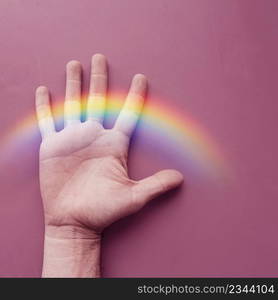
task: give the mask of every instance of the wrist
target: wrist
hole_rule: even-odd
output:
[[[43,269],[42,277],[100,277],[100,256],[101,236],[100,234],[86,228],[71,226],[54,226],[46,225],[45,232],[44,254]]]
[[[60,240],[76,240],[76,241],[85,239],[94,241],[95,243],[100,242],[101,238],[101,232],[98,232],[85,227],[73,225],[54,225],[46,224],[45,227],[45,237],[47,237]]]

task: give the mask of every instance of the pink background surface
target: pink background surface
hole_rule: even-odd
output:
[[[103,273],[105,277],[138,276],[278,276],[278,204],[277,165],[278,141],[277,137],[278,117],[277,90],[278,66],[278,2],[274,0],[198,0],[132,0],[71,1],[61,0],[36,1],[2,0],[0,4],[0,138],[4,137],[13,125],[34,111],[34,88],[40,84],[45,84],[50,88],[55,100],[64,94],[64,68],[67,61],[77,59],[84,63],[85,89],[87,88],[90,56],[99,51],[108,57],[110,64],[110,86],[112,90],[127,89],[132,75],[137,72],[145,73],[150,81],[150,97],[160,98],[183,113],[188,112],[211,133],[214,139],[227,154],[235,176],[234,180],[212,180],[204,175],[196,176],[194,170],[183,168],[183,162],[173,158],[173,152],[159,155],[159,150],[147,140],[143,129],[138,131],[130,155],[130,170],[132,178],[140,178],[165,167],[177,167],[185,174],[186,184],[181,189],[155,201],[138,214],[118,222],[105,231],[103,245]],[[18,144],[8,151],[2,146],[0,150],[0,276],[40,276],[42,261],[43,239],[43,215],[38,183],[38,138]]]

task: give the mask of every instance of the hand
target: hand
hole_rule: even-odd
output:
[[[164,170],[137,182],[128,177],[127,164],[129,141],[141,111],[147,87],[147,81],[144,75],[138,74],[134,76],[126,101],[112,129],[105,129],[102,124],[105,108],[105,102],[107,87],[107,65],[104,55],[97,54],[92,57],[90,90],[87,101],[87,115],[85,123],[80,121],[81,75],[82,71],[81,64],[76,61],[71,61],[67,65],[66,93],[64,107],[64,117],[65,129],[56,133],[50,107],[49,93],[46,87],[39,87],[36,92],[36,106],[40,130],[43,138],[40,150],[40,185],[44,208],[46,231],[51,237],[60,238],[64,240],[78,235],[78,239],[94,235],[94,239],[98,239],[102,230],[115,221],[123,217],[134,213],[143,207],[146,203],[160,194],[178,186],[183,182],[183,176],[176,170]]]

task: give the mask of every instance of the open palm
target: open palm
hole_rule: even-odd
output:
[[[79,62],[73,61],[67,64],[67,79],[64,112],[65,128],[59,132],[56,132],[51,112],[48,89],[44,87],[39,87],[36,92],[36,103],[39,126],[43,138],[40,151],[40,182],[45,214],[45,224],[56,226],[80,226],[92,229],[99,232],[114,221],[137,211],[149,201],[158,195],[181,184],[183,177],[177,170],[165,170],[139,181],[131,180],[128,176],[127,163],[129,140],[134,129],[142,108],[147,86],[147,81],[145,76],[139,74],[134,76],[126,101],[113,128],[105,129],[102,124],[105,108],[105,102],[107,87],[107,67],[104,55],[97,54],[93,56],[92,61],[90,90],[87,102],[87,115],[85,123],[80,121],[81,75],[82,70]]]

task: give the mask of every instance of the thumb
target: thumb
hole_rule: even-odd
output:
[[[141,180],[134,186],[134,195],[138,204],[145,205],[149,201],[158,196],[168,191],[177,187],[182,184],[183,180],[183,175],[179,172],[175,170],[164,170],[158,172],[151,176]]]

